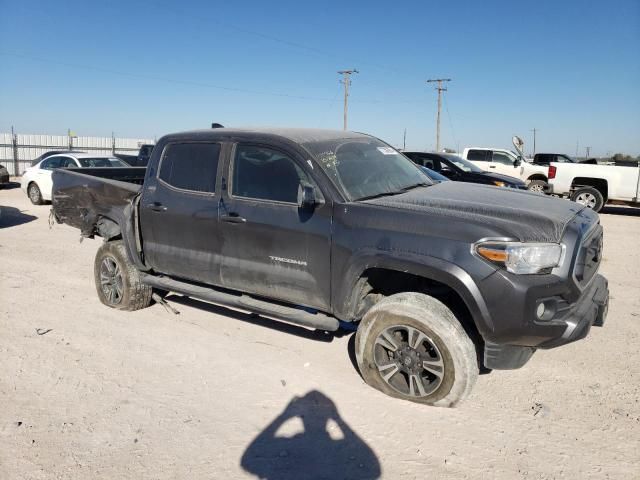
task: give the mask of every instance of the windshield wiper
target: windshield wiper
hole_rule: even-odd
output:
[[[422,187],[431,186],[432,184],[424,182],[414,184],[395,191],[383,192],[375,194],[362,197],[355,199],[355,201],[360,201],[373,199],[387,196],[391,196],[399,194],[404,193],[415,188]]]

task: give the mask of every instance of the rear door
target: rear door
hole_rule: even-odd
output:
[[[41,163],[40,168],[35,171],[35,180],[39,187],[44,199],[51,200],[52,196],[52,189],[53,185],[52,180],[52,173],[54,169],[61,168],[76,167],[77,165],[73,158],[63,155],[55,155],[46,159]]]
[[[223,149],[222,143],[181,141],[165,145],[157,168],[150,178],[145,179],[145,187],[140,204],[140,220],[145,258],[155,271],[176,277],[213,284],[219,284],[221,238],[218,226],[217,210],[219,197],[217,174]]]
[[[470,161],[483,170],[490,171],[491,163],[491,151],[482,149],[470,149],[467,153],[467,160]]]
[[[221,280],[224,287],[327,311],[330,303],[330,263],[331,207],[328,201],[311,210],[299,209],[297,198],[299,185],[304,182],[314,186],[317,196],[324,198],[309,166],[297,153],[274,146],[249,143],[237,143],[224,174],[228,181],[228,189],[223,194],[220,210],[220,227],[223,237],[221,256]]]

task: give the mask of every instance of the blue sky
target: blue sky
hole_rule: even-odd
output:
[[[594,156],[618,152],[640,155],[640,1],[501,1],[335,2],[271,1],[241,2],[137,0],[107,2],[0,0],[0,131],[8,131],[12,125],[21,133],[65,134],[68,127],[79,135],[154,137],[173,131],[207,127],[213,120],[228,126],[267,125],[342,128],[342,91],[337,70],[356,67],[361,72],[353,77],[349,122],[350,129],[372,133],[400,147],[406,127],[408,149],[434,149],[435,143],[436,91],[424,80],[435,77],[450,77],[442,115],[442,145],[453,148],[475,145],[510,147],[512,134],[520,134],[531,151],[533,127],[538,128],[537,151],[558,151],[583,154],[587,145]]]

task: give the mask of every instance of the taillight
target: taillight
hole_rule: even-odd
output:
[[[554,179],[556,176],[556,172],[557,168],[554,166],[549,166],[548,174],[548,178],[550,179]]]

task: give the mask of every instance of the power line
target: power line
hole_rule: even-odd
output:
[[[223,90],[233,92],[265,96],[296,99],[300,100],[317,101],[326,102],[330,103],[335,102],[335,98],[300,95],[294,95],[285,93],[253,90],[206,83],[188,80],[174,79],[152,75],[128,72],[85,64],[64,62],[36,56],[14,53],[0,51],[0,56],[8,56],[33,61],[72,68],[81,69],[121,76],[181,85],[188,85],[203,88],[209,88]],[[360,99],[355,101],[356,103],[369,104],[411,104],[416,103],[416,100],[392,100]]]
[[[353,68],[355,69],[339,71],[336,73],[343,75],[343,79],[341,82],[344,86],[344,97],[343,128],[346,132],[348,124],[348,104],[349,88],[351,84],[351,75],[355,73],[359,73],[357,69]]]
[[[440,127],[441,105],[441,100],[442,92],[448,89],[442,86],[442,82],[448,82],[452,79],[444,78],[439,79],[431,79],[427,80],[427,83],[437,82],[437,86],[436,89],[438,92],[437,120],[436,143],[436,151],[439,152],[440,150]]]

